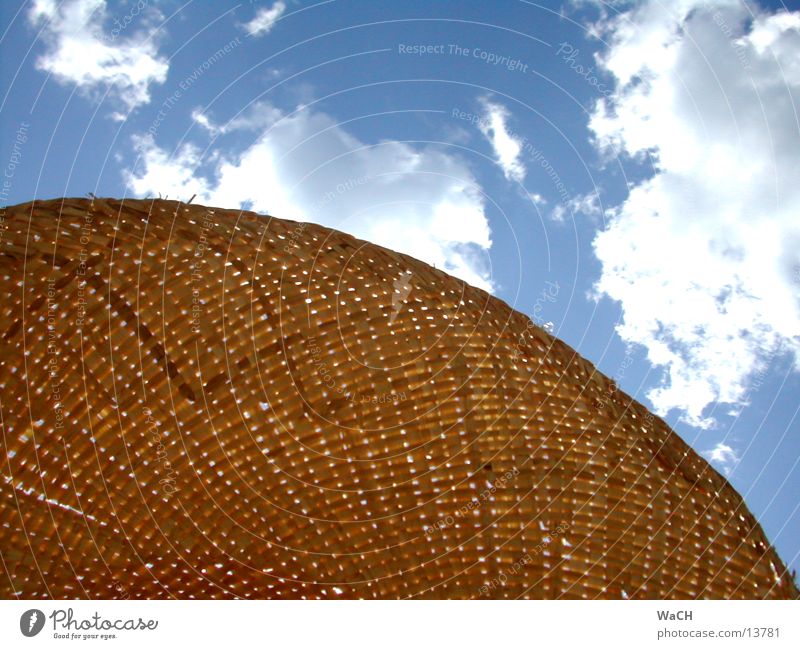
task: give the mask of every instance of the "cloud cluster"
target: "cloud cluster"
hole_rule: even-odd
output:
[[[150,85],[166,81],[169,66],[166,60],[158,55],[156,46],[151,37],[144,34],[152,21],[161,15],[143,3],[135,4],[128,14],[110,23],[105,0],[34,0],[28,14],[31,25],[40,29],[40,36],[45,44],[45,52],[37,60],[37,68],[51,74],[59,83],[74,84],[85,94],[98,98],[106,90],[129,110],[150,101]],[[142,31],[134,28],[137,21],[141,22]],[[125,116],[114,114],[118,119]]]
[[[246,113],[221,126],[195,110],[195,122],[216,136],[214,161],[204,160],[201,151],[189,144],[170,154],[148,136],[135,139],[140,158],[135,168],[127,174],[127,185],[136,195],[165,195],[187,199],[194,194],[206,204],[230,207],[240,206],[285,218],[317,222],[416,257],[486,290],[494,290],[488,259],[491,238],[481,191],[466,164],[458,157],[434,147],[414,147],[392,140],[368,144],[352,136],[329,115],[303,108],[287,115],[269,103],[257,103]],[[224,134],[255,132],[253,143],[245,148],[225,147]]]
[[[624,318],[617,332],[626,341],[646,346],[650,362],[665,369],[664,383],[648,394],[659,415],[679,408],[688,422],[701,428],[715,425],[710,403],[745,405],[749,378],[778,354],[792,354],[797,367],[800,350],[800,188],[796,178],[800,163],[800,13],[768,13],[736,0],[677,0],[667,3],[650,0],[605,22],[598,27],[611,46],[597,58],[600,66],[616,82],[612,96],[599,100],[589,122],[598,146],[610,155],[628,155],[653,164],[653,172],[646,180],[632,184],[628,197],[613,213],[609,226],[597,235],[593,246],[602,266],[597,292],[620,302]]]
[[[740,458],[733,448],[721,441],[713,448],[703,452],[702,455],[710,462],[714,463],[723,471],[726,476],[730,475],[734,468],[738,465]]]
[[[598,192],[596,190],[585,194],[581,194],[574,196],[555,206],[549,215],[551,219],[560,222],[566,221],[568,216],[574,219],[579,215],[595,219],[603,215],[603,206]]]
[[[479,128],[481,132],[491,144],[498,164],[502,169],[506,179],[522,182],[526,175],[526,169],[521,159],[522,145],[520,138],[510,132],[507,126],[509,111],[503,106],[485,99],[481,101],[484,111],[483,118],[477,122]]]
[[[262,7],[251,20],[243,26],[246,32],[252,36],[259,36],[269,33],[285,11],[286,7],[285,3],[279,0],[270,7]]]

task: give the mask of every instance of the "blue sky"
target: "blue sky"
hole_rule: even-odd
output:
[[[163,196],[228,207],[243,206],[278,216],[319,222],[413,255],[486,289],[550,328],[634,396],[660,414],[739,489],[787,564],[800,565],[800,375],[800,182],[800,7],[797,3],[687,0],[628,2],[466,2],[394,1],[162,2],[84,0],[4,1],[2,5],[0,154],[6,173],[2,204],[68,195]]]

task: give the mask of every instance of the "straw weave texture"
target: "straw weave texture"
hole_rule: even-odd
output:
[[[794,598],[799,595],[783,564],[735,490],[673,432],[567,346],[507,304],[426,264],[330,229],[247,213],[159,200],[63,199],[7,207],[0,243],[2,414],[1,595],[6,598],[234,598]]]

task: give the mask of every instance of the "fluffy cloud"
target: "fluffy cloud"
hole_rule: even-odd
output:
[[[580,215],[592,218],[597,218],[603,214],[603,207],[597,191],[575,196],[555,206],[550,214],[550,218],[559,222],[564,222],[569,215],[573,219]]]
[[[522,182],[526,174],[526,169],[521,160],[522,144],[521,140],[510,132],[507,127],[507,122],[509,115],[508,111],[504,106],[483,99],[484,114],[482,119],[478,121],[478,126],[483,134],[491,144],[498,164],[502,169],[506,179]]]
[[[285,115],[270,104],[262,103],[226,124],[218,125],[196,112],[195,120],[213,134],[250,130],[256,133],[254,142],[243,150],[224,151],[224,138],[220,143],[215,160],[209,164],[193,146],[186,146],[170,155],[149,137],[134,140],[140,156],[135,169],[127,174],[127,186],[138,195],[168,195],[187,199],[194,194],[204,203],[228,207],[241,206],[281,217],[321,223],[405,253],[432,264],[486,290],[493,290],[488,261],[491,239],[480,190],[465,163],[458,158],[433,147],[419,148],[390,140],[368,145],[352,136],[327,115],[304,109]]]
[[[729,476],[740,460],[738,454],[727,444],[720,442],[712,449],[703,452],[702,454],[708,461],[713,463],[724,472],[725,476]]]
[[[105,0],[34,0],[28,15],[30,23],[41,30],[41,36],[46,46],[45,53],[37,59],[37,68],[51,74],[61,84],[76,84],[83,92],[98,98],[107,88],[111,95],[119,99],[129,110],[150,101],[149,87],[152,83],[164,83],[169,67],[166,60],[158,56],[156,46],[149,37],[134,29],[134,22],[141,21],[143,28],[148,26],[151,19],[160,15],[156,10],[150,10],[149,17],[144,16],[138,4],[134,4],[129,13],[110,22],[107,12]]]
[[[252,20],[243,26],[245,30],[252,36],[257,36],[269,33],[278,19],[282,16],[285,11],[286,7],[285,3],[279,0],[271,7],[265,7],[260,9]]]
[[[787,353],[800,363],[800,213],[800,135],[796,113],[800,100],[800,13],[768,13],[736,0],[678,0],[668,3],[647,1],[600,26],[610,45],[597,61],[616,81],[613,95],[598,102],[589,123],[599,146],[610,154],[626,154],[653,163],[654,175],[631,186],[628,199],[614,211],[609,227],[597,235],[593,245],[603,268],[597,291],[621,302],[624,319],[617,331],[624,340],[646,346],[650,362],[665,369],[664,383],[647,395],[660,415],[677,407],[691,424],[708,428],[715,423],[706,408],[713,403],[746,405],[748,380],[776,354]]]

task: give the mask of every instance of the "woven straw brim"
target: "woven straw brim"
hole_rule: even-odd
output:
[[[329,229],[242,212],[157,200],[64,199],[7,207],[0,246],[2,294],[2,497],[0,531],[2,597],[259,598],[794,598],[799,595],[784,566],[734,488],[669,429],[567,346],[507,304],[426,264]]]

